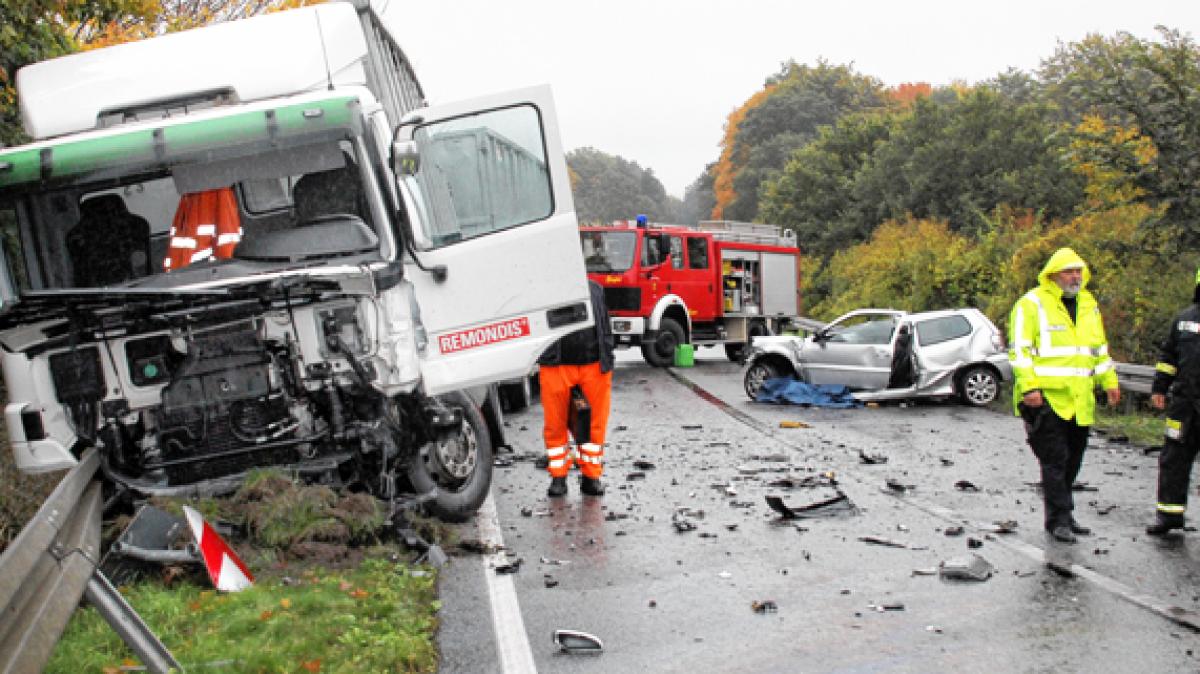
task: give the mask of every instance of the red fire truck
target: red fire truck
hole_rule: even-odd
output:
[[[581,226],[581,241],[589,278],[603,286],[618,346],[640,346],[646,362],[656,366],[672,365],[677,345],[690,344],[699,346],[724,345],[728,358],[739,361],[754,336],[780,333],[789,320],[799,315],[800,294],[799,290],[800,252],[793,232],[774,225],[721,221],[702,221],[695,227],[647,223],[643,215],[635,221],[619,221],[607,226]]]

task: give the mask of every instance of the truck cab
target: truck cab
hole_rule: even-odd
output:
[[[410,66],[368,1],[321,4],[82,53],[27,66],[16,75],[23,119],[32,144],[0,150],[0,351],[9,398],[5,416],[18,467],[32,473],[69,467],[87,447],[98,447],[107,478],[139,493],[167,493],[234,476],[260,465],[300,465],[389,497],[404,476],[421,491],[434,490],[444,513],[459,518],[479,507],[490,480],[490,448],[477,405],[459,392],[525,373],[551,342],[592,322],[566,167],[549,89],[539,87],[438,106],[428,106]]]

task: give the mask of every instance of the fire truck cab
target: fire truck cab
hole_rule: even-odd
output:
[[[705,220],[694,227],[647,223],[642,215],[636,221],[617,221],[611,225],[581,227],[580,235],[588,276],[603,287],[618,346],[640,346],[646,362],[656,366],[672,365],[677,347],[682,344],[702,346],[724,345],[728,358],[740,361],[753,337],[778,333],[799,313],[800,252],[793,232],[774,225]]]

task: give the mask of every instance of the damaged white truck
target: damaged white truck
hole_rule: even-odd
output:
[[[104,476],[121,491],[141,495],[218,491],[254,467],[282,466],[323,482],[365,489],[383,498],[421,493],[438,516],[462,520],[480,507],[491,482],[493,432],[501,426],[490,383],[524,375],[551,342],[592,322],[566,166],[548,88],[536,88],[429,108],[410,66],[368,0],[286,11],[72,55],[28,66],[16,74],[22,117],[32,144],[0,150],[0,227],[4,248],[0,273],[0,349],[8,397],[5,420],[19,469],[37,473],[70,467],[90,445],[99,448]]]

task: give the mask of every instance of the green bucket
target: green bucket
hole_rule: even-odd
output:
[[[674,358],[674,367],[692,367],[694,364],[694,346],[690,344],[681,344],[676,347]]]

